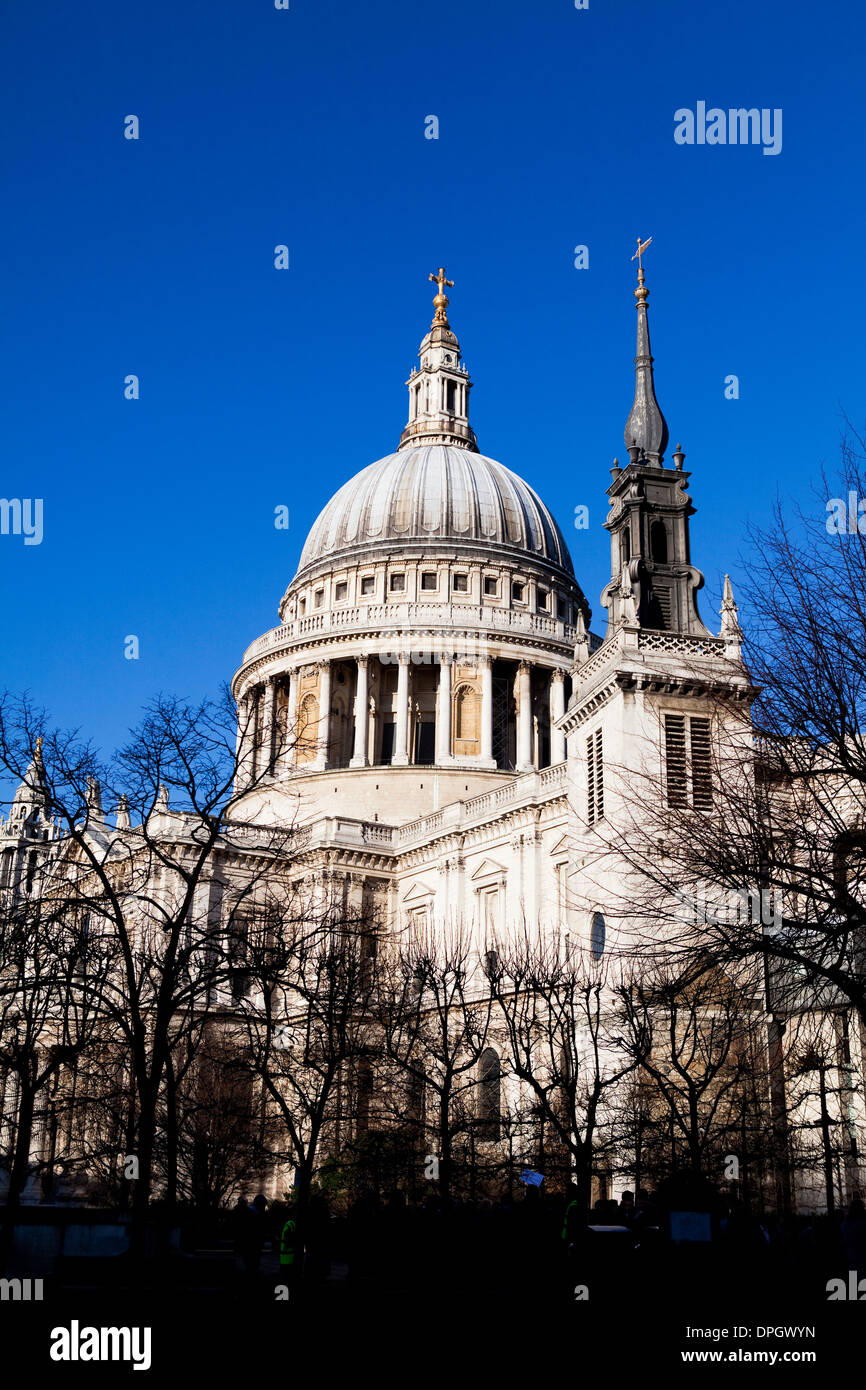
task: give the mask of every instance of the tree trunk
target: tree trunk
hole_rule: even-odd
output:
[[[21,1196],[27,1181],[35,1104],[35,1089],[26,1082],[23,1074],[19,1073],[19,1098],[14,1151],[4,1212],[0,1245],[0,1270],[5,1271],[11,1253],[18,1213],[21,1205]]]

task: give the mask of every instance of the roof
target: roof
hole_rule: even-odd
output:
[[[539,496],[524,480],[498,462],[466,448],[449,445],[430,445],[403,449],[374,462],[343,485],[324,508],[309,533],[301,555],[298,573],[331,557],[335,559],[361,546],[392,548],[394,542],[480,542],[486,549],[522,553],[549,563],[573,577],[572,563],[562,532]]]

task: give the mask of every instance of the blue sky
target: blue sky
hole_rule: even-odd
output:
[[[431,315],[429,272],[442,263],[456,283],[449,312],[475,383],[470,411],[481,449],[527,478],[559,518],[599,626],[598,594],[609,573],[604,494],[631,401],[634,324],[632,251],[637,233],[655,238],[646,261],[658,398],[692,471],[693,559],[707,574],[703,613],[716,623],[721,576],[748,563],[747,524],[762,522],[777,491],[808,501],[821,466],[837,461],[842,409],[862,424],[864,367],[860,301],[864,254],[864,10],[858,0],[806,3],[595,0],[582,12],[569,0],[444,0],[434,8],[392,0],[293,0],[287,13],[266,0],[200,0],[132,6],[83,4],[4,6],[0,253],[2,496],[44,499],[43,544],[0,535],[2,685],[31,691],[56,717],[112,748],[155,691],[200,697],[233,673],[248,642],[271,625],[314,516],[345,479],[395,447],[406,416],[405,382]],[[697,104],[783,109],[783,151],[674,143],[674,111]],[[575,505],[590,506],[590,531],[572,529]],[[274,270],[274,245],[289,245],[290,270]],[[124,400],[126,374],[140,376],[141,399]],[[124,636],[139,635],[140,660],[124,660]],[[122,138],[126,115],[140,117],[140,140]],[[277,505],[290,506],[290,531],[273,528]],[[589,269],[573,268],[576,244],[589,246]],[[439,116],[439,140],[423,138],[427,115]],[[724,399],[727,375],[739,377],[739,400]]]

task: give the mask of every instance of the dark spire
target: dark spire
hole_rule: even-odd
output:
[[[625,443],[632,463],[645,459],[651,464],[661,465],[668,440],[668,427],[655,396],[647,308],[649,291],[646,285],[640,257],[648,242],[642,244],[638,238],[638,251],[633,259],[639,259],[638,284],[634,292],[637,311],[637,354],[635,360],[635,394],[624,432]]]
[[[34,754],[25,772],[24,777],[15,794],[13,804],[18,806],[25,805],[47,811],[49,803],[48,787],[42,752],[43,739],[40,735],[36,740]]]

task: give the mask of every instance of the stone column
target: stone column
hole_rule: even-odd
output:
[[[266,682],[261,682],[255,687],[253,699],[252,739],[253,741],[251,763],[251,781],[254,785],[262,776],[265,762],[264,747],[264,731],[266,708]]]
[[[262,745],[259,769],[260,776],[273,772],[277,739],[277,707],[278,683],[276,674],[268,677],[264,693],[265,703],[262,727]]]
[[[481,677],[481,760],[492,763],[493,759],[493,689],[492,658],[483,656],[480,663]]]
[[[408,765],[409,684],[409,653],[399,653],[395,739],[392,765],[403,766]]]
[[[328,763],[330,723],[331,689],[331,662],[326,660],[321,663],[319,669],[319,719],[317,741],[317,756],[314,766],[314,770],[326,770]]]
[[[365,880],[362,874],[350,874],[347,881],[346,894],[346,903],[350,920],[361,921],[364,915],[364,894]]]
[[[235,784],[238,790],[247,784],[248,777],[245,760],[248,749],[246,730],[250,706],[249,695],[245,692],[237,701],[237,717],[236,750],[235,757],[236,761]]]
[[[452,659],[450,654],[442,654],[439,661],[438,701],[435,761],[439,765],[452,761],[451,742],[451,711]]]
[[[368,721],[369,694],[368,657],[364,655],[357,658],[357,685],[354,709],[355,722],[353,755],[350,761],[350,767],[364,767],[368,765]]]
[[[554,670],[551,675],[550,694],[550,732],[551,764],[556,765],[566,759],[565,734],[555,726],[565,713],[564,671],[560,670]]]
[[[517,772],[533,770],[532,749],[531,673],[531,665],[527,662],[521,662],[518,668],[518,703],[517,726]]]
[[[258,741],[260,710],[259,704],[261,689],[260,685],[252,685],[247,694],[245,706],[245,721],[243,755],[244,785],[248,788],[254,784],[258,767]]]
[[[288,687],[288,695],[286,717],[286,725],[285,746],[283,760],[284,766],[288,769],[294,766],[296,762],[297,718],[298,694],[300,675],[299,670],[293,670],[287,673]]]

